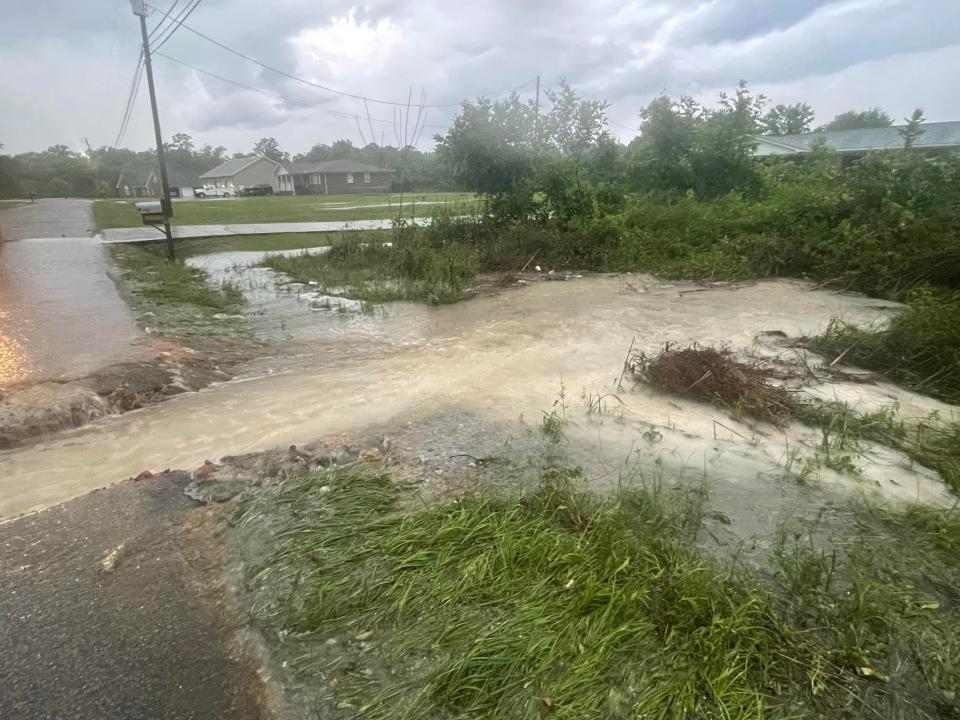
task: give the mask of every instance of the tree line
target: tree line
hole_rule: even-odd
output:
[[[665,96],[656,98],[639,112],[640,134],[626,145],[616,140],[607,129],[608,102],[583,98],[562,78],[555,89],[547,89],[542,105],[514,94],[504,99],[464,102],[449,131],[435,137],[434,152],[372,144],[356,146],[346,138],[330,144],[317,144],[305,153],[293,154],[283,150],[275,137],[260,138],[250,151],[284,163],[348,159],[395,170],[397,187],[445,189],[453,187],[496,195],[511,191],[520,178],[529,178],[535,165],[560,158],[576,160],[593,181],[617,182],[637,191],[682,191],[690,188],[703,195],[718,195],[735,188],[749,192],[756,185],[751,138],[757,134],[796,134],[811,131],[814,114],[808,103],[768,106],[766,97],[752,94],[745,82],[711,108],[685,96],[677,100]],[[154,149],[94,148],[88,144],[80,151],[58,144],[39,152],[4,155],[0,144],[0,198],[58,196],[109,197],[118,195],[117,181],[123,170],[145,175],[156,166]],[[165,146],[169,166],[175,175],[195,177],[231,157],[243,157],[251,153],[229,153],[224,146],[196,146],[190,134],[179,132]],[[891,126],[893,118],[879,108],[846,111],[816,130],[834,130]]]

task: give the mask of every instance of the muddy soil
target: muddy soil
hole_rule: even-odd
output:
[[[232,368],[250,355],[247,350],[233,343],[223,343],[219,352],[199,352],[170,341],[152,342],[154,354],[151,359],[133,360],[111,364],[75,379],[37,383],[21,383],[0,387],[0,450],[7,450],[37,441],[46,435],[63,430],[78,428],[107,415],[115,415],[151,405],[182,393],[199,390],[213,383],[228,380],[233,377]]]

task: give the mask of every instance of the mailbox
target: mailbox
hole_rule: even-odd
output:
[[[144,225],[154,225],[162,223],[172,214],[168,209],[169,205],[160,201],[150,201],[148,202],[138,202],[134,204],[141,217]]]

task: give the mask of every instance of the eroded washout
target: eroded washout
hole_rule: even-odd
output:
[[[893,412],[906,422],[957,421],[956,408],[807,352],[803,339],[820,333],[833,317],[861,325],[882,324],[901,308],[898,304],[785,280],[709,285],[670,283],[645,275],[599,275],[548,283],[539,273],[525,276],[525,284],[438,308],[410,302],[358,308],[316,301],[319,290],[254,265],[264,254],[226,253],[192,259],[213,286],[232,282],[247,298],[241,314],[268,350],[237,368],[237,377],[163,403],[105,419],[0,457],[0,511],[4,519],[17,516],[146,471],[199,468],[187,494],[202,502],[233,502],[227,506],[227,571],[234,609],[255,619],[244,637],[248,651],[258,656],[271,705],[284,717],[354,717],[366,707],[372,716],[391,717],[390,692],[412,713],[434,707],[409,694],[410,683],[429,681],[435,690],[438,655],[422,649],[409,654],[409,642],[440,642],[396,629],[411,618],[357,605],[316,624],[293,619],[282,600],[300,605],[287,574],[275,582],[261,573],[299,562],[282,540],[338,514],[327,493],[374,493],[349,512],[368,520],[344,527],[359,539],[381,512],[412,512],[496,491],[508,505],[478,510],[500,523],[498,512],[509,506],[509,498],[533,495],[533,518],[552,506],[552,492],[587,492],[602,504],[582,508],[616,520],[621,497],[649,504],[651,524],[689,535],[678,553],[781,578],[788,531],[809,540],[812,553],[835,553],[861,531],[860,507],[951,508],[956,498],[938,473],[899,447],[863,437],[838,443],[834,429],[786,414],[772,422],[734,408],[666,393],[639,380],[630,359],[674,344],[728,349],[731,357],[765,368],[791,395],[813,404],[835,403],[860,413]],[[865,658],[858,666],[829,645],[794,648],[807,662],[823,663],[822,684],[831,694],[853,668],[876,672]],[[570,688],[539,689],[511,712],[563,703]],[[756,682],[786,682],[789,674],[758,675]],[[934,683],[930,703],[951,702]],[[407,651],[413,673],[403,673],[399,656]],[[475,708],[502,696],[497,688]],[[330,602],[347,602],[350,596],[330,595]]]

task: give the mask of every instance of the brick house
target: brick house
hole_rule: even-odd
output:
[[[280,194],[300,195],[305,194],[331,195],[336,194],[389,192],[394,175],[392,170],[351,160],[340,159],[316,162],[286,162],[277,172],[276,191]]]

